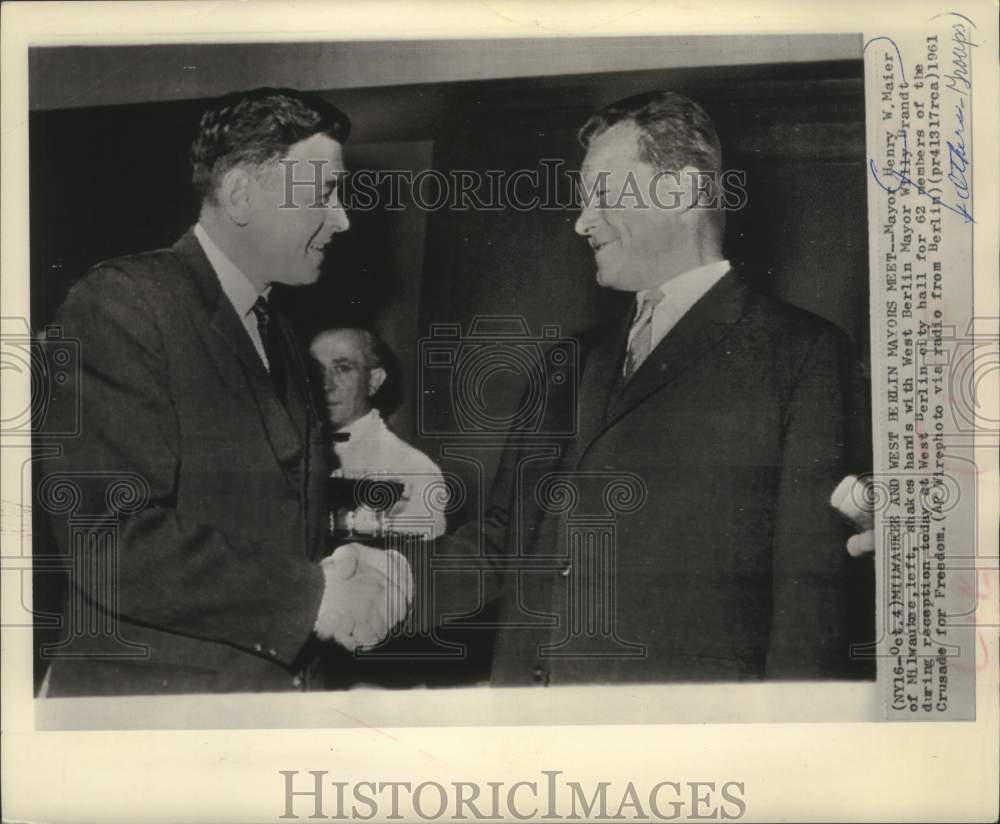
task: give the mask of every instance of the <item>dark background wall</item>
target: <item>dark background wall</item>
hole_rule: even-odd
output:
[[[588,115],[605,103],[645,90],[671,88],[700,101],[716,122],[724,148],[724,166],[747,172],[748,208],[728,216],[726,251],[762,288],[834,321],[852,337],[863,358],[868,354],[868,316],[863,74],[859,59],[814,62],[753,63],[425,83],[379,84],[319,91],[349,113],[355,125],[346,153],[350,168],[442,171],[540,169],[542,160],[563,160],[567,170],[577,170],[582,156],[574,135]],[[423,210],[413,208],[351,212],[352,230],[336,237],[319,284],[284,295],[304,340],[323,326],[358,322],[376,324],[401,360],[404,401],[391,420],[397,431],[437,458],[449,439],[421,436],[417,426],[419,405],[426,421],[445,429],[452,409],[448,397],[419,393],[419,341],[435,323],[459,324],[466,330],[477,315],[510,315],[522,318],[533,335],[550,323],[569,336],[625,308],[628,297],[597,288],[590,248],[573,233],[576,208],[525,211]],[[170,244],[194,221],[198,209],[190,194],[187,153],[206,99],[199,97],[135,103],[83,107],[54,98],[45,80],[54,65],[51,53],[34,53],[33,110],[30,116],[30,198],[31,322],[36,330],[50,321],[71,282],[100,259]],[[523,385],[517,376],[501,375],[489,391],[498,408],[514,403]],[[281,82],[265,61],[246,68],[246,87]],[[470,483],[476,479],[468,464],[443,459],[442,465]],[[483,474],[487,479],[495,467],[495,453],[483,453]],[[474,494],[458,517],[476,510]]]

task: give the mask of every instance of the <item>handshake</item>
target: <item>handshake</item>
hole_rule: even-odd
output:
[[[350,651],[374,646],[383,641],[394,627],[406,618],[413,596],[413,580],[409,562],[395,550],[382,550],[351,542],[342,546],[320,563],[325,579],[325,586],[314,630],[320,641],[332,640]]]
[[[874,513],[872,503],[872,493],[870,481],[862,480],[850,474],[840,482],[831,497],[830,504],[846,518],[856,531],[847,541],[847,551],[853,557],[875,552]]]

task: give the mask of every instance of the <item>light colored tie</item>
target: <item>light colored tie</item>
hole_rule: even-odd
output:
[[[655,307],[666,297],[660,289],[652,289],[643,296],[639,305],[639,311],[629,336],[628,349],[623,369],[623,379],[627,382],[650,353],[652,336],[652,320]]]

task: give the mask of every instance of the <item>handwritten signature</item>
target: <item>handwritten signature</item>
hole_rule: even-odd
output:
[[[966,123],[966,101],[972,93],[972,49],[978,45],[971,41],[969,27],[975,28],[975,24],[964,16],[954,12],[950,14],[961,19],[952,23],[952,73],[944,75],[948,90],[958,95],[958,101],[953,107],[958,126],[954,130],[955,141],[946,141],[949,153],[949,167],[948,180],[952,184],[967,222],[972,220],[971,216],[965,209],[966,202],[971,206],[971,193],[967,175],[971,165],[966,149],[965,135]]]
[[[966,143],[967,114],[972,108],[966,109],[966,101],[972,93],[971,49],[978,45],[971,41],[969,27],[975,28],[975,23],[962,15],[952,12],[954,16],[966,22],[955,22],[952,26],[952,54],[951,73],[944,75],[947,90],[958,95],[958,102],[954,104],[954,113],[957,124],[953,132],[953,139],[944,141],[948,151],[948,170],[947,179],[953,188],[954,200],[950,204],[909,177],[911,156],[908,145],[908,129],[901,124],[892,137],[900,143],[899,163],[880,172],[876,159],[869,159],[869,168],[876,183],[889,194],[895,194],[908,185],[937,205],[961,216],[964,223],[973,223],[971,182],[971,147]],[[886,35],[870,39],[865,45],[865,51],[875,43],[888,43],[894,51],[899,74],[899,88],[902,92],[908,89],[902,53],[895,41]],[[891,57],[891,52],[887,52],[887,63]]]

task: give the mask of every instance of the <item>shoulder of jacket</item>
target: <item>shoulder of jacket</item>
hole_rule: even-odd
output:
[[[155,306],[170,301],[172,296],[185,287],[190,278],[186,277],[187,268],[175,251],[168,247],[139,253],[120,256],[103,260],[91,266],[83,276],[73,284],[67,298],[91,293],[104,294],[110,291],[115,296],[127,291]]]
[[[765,326],[774,333],[808,343],[823,339],[833,339],[839,344],[848,341],[846,333],[833,322],[819,315],[778,298],[752,289],[748,296],[746,318],[752,322]]]
[[[85,278],[95,273],[110,270],[121,273],[138,284],[156,285],[163,283],[176,281],[178,271],[183,271],[187,268],[172,248],[162,248],[154,250],[120,256],[100,261],[90,268]]]

